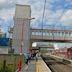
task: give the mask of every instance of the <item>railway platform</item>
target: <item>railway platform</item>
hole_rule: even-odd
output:
[[[51,71],[42,59],[40,56],[38,60],[36,63],[36,72],[51,72]]]
[[[36,62],[37,61],[34,60],[30,61],[31,62],[27,65],[23,66],[21,72],[35,72],[36,70]]]
[[[31,60],[29,64],[27,65],[29,66],[25,65],[23,66],[21,72],[51,72],[51,71],[42,59],[43,58],[39,57],[38,58],[37,62],[36,60]],[[17,71],[16,70],[16,72],[17,72]]]

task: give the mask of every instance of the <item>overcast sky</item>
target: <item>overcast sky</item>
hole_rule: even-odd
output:
[[[0,24],[3,29],[3,31],[7,32],[8,28],[8,27],[13,25],[13,18],[15,11],[15,4],[26,4],[31,5],[32,15],[32,17],[35,17],[35,20],[33,20],[31,26],[34,27],[38,27],[36,28],[41,27],[42,19],[43,10],[44,4],[44,0],[0,0]],[[60,29],[64,27],[62,26],[70,26],[66,28],[68,29],[72,29],[72,0],[47,0],[46,5],[45,15],[44,19],[44,23],[43,24],[45,28],[50,28],[51,26],[51,28],[55,26],[55,28],[59,28],[57,29],[61,28]]]

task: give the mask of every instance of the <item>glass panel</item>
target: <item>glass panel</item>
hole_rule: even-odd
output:
[[[32,35],[35,35],[35,32],[32,32]]]
[[[39,34],[37,35],[42,35],[42,32],[38,32]]]
[[[50,33],[46,32],[46,36],[49,36],[49,34]]]
[[[43,32],[43,35],[46,36],[46,34],[47,33]]]

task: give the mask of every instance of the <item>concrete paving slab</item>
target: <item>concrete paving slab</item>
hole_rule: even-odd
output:
[[[35,61],[31,61],[28,65],[26,65],[22,68],[21,72],[36,72],[36,62]]]

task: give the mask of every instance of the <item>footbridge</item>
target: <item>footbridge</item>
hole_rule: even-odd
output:
[[[62,30],[48,29],[30,29],[31,34],[31,38],[32,40],[45,41],[51,41],[54,42],[52,41],[57,42],[71,42],[72,40],[72,30]]]

